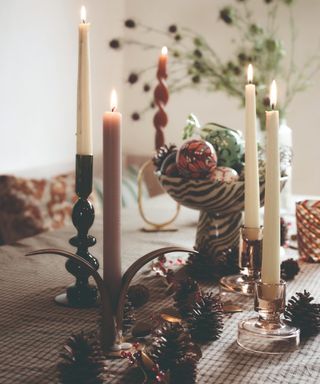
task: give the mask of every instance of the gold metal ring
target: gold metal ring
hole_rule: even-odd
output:
[[[143,195],[142,191],[143,183],[143,179],[144,173],[147,167],[152,164],[152,160],[150,159],[143,164],[139,170],[137,178],[138,184],[138,204],[139,212],[143,220],[149,225],[153,227],[157,230],[160,230],[168,226],[175,221],[180,211],[180,204],[177,203],[175,215],[169,220],[161,223],[156,223],[148,219],[145,214],[143,206]]]

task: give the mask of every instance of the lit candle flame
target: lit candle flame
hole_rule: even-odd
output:
[[[277,87],[276,82],[277,81],[273,80],[270,87],[270,105],[272,109],[274,109],[277,103]]]
[[[116,111],[118,102],[117,98],[117,94],[114,88],[111,93],[110,101],[110,105],[112,112]]]
[[[165,46],[163,46],[161,52],[161,54],[166,56],[167,54],[168,56],[168,48]]]
[[[248,83],[252,83],[253,81],[253,67],[251,63],[248,65],[247,74],[247,79]]]
[[[85,6],[82,6],[80,12],[80,16],[83,23],[86,23],[87,13],[86,15],[86,10]]]

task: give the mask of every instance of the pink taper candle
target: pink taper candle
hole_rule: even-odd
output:
[[[121,123],[122,117],[120,113],[116,111],[117,103],[117,96],[114,89],[111,94],[111,112],[104,112],[103,121],[103,277],[109,293],[110,292],[112,304],[115,311],[121,284],[121,189],[122,167],[121,144]]]

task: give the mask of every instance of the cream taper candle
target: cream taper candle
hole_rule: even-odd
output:
[[[277,95],[277,90],[275,81],[271,83],[270,100],[272,111],[266,112],[266,126],[267,138],[266,161],[265,201],[264,212],[264,225],[263,248],[262,258],[261,279],[263,283],[272,284],[278,284],[280,281],[280,166],[279,143],[279,112],[275,110]]]
[[[122,117],[120,113],[116,111],[117,105],[117,99],[116,92],[113,90],[111,94],[111,112],[104,112],[103,121],[103,273],[104,281],[111,296],[112,304],[115,311],[121,286],[121,189],[122,167],[121,140],[121,123]]]
[[[260,202],[259,177],[258,165],[257,144],[256,121],[256,95],[255,86],[253,83],[253,68],[251,64],[248,65],[248,83],[245,88],[245,201],[244,222],[244,226],[248,228],[260,228],[260,218],[259,214]],[[255,240],[255,238],[251,238],[250,240]],[[253,237],[255,237],[254,232],[253,233]]]
[[[78,84],[77,107],[77,155],[92,155],[93,152],[92,147],[92,132],[91,109],[90,61],[89,46],[89,32],[90,24],[86,22],[86,10],[84,6],[81,7],[81,22],[79,26],[79,49],[78,72]]]

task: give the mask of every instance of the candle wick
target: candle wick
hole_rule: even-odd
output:
[[[112,107],[112,112],[115,112],[116,111],[116,107],[114,107],[116,106]]]
[[[274,110],[275,108],[275,106],[273,102],[271,105],[271,109]]]

